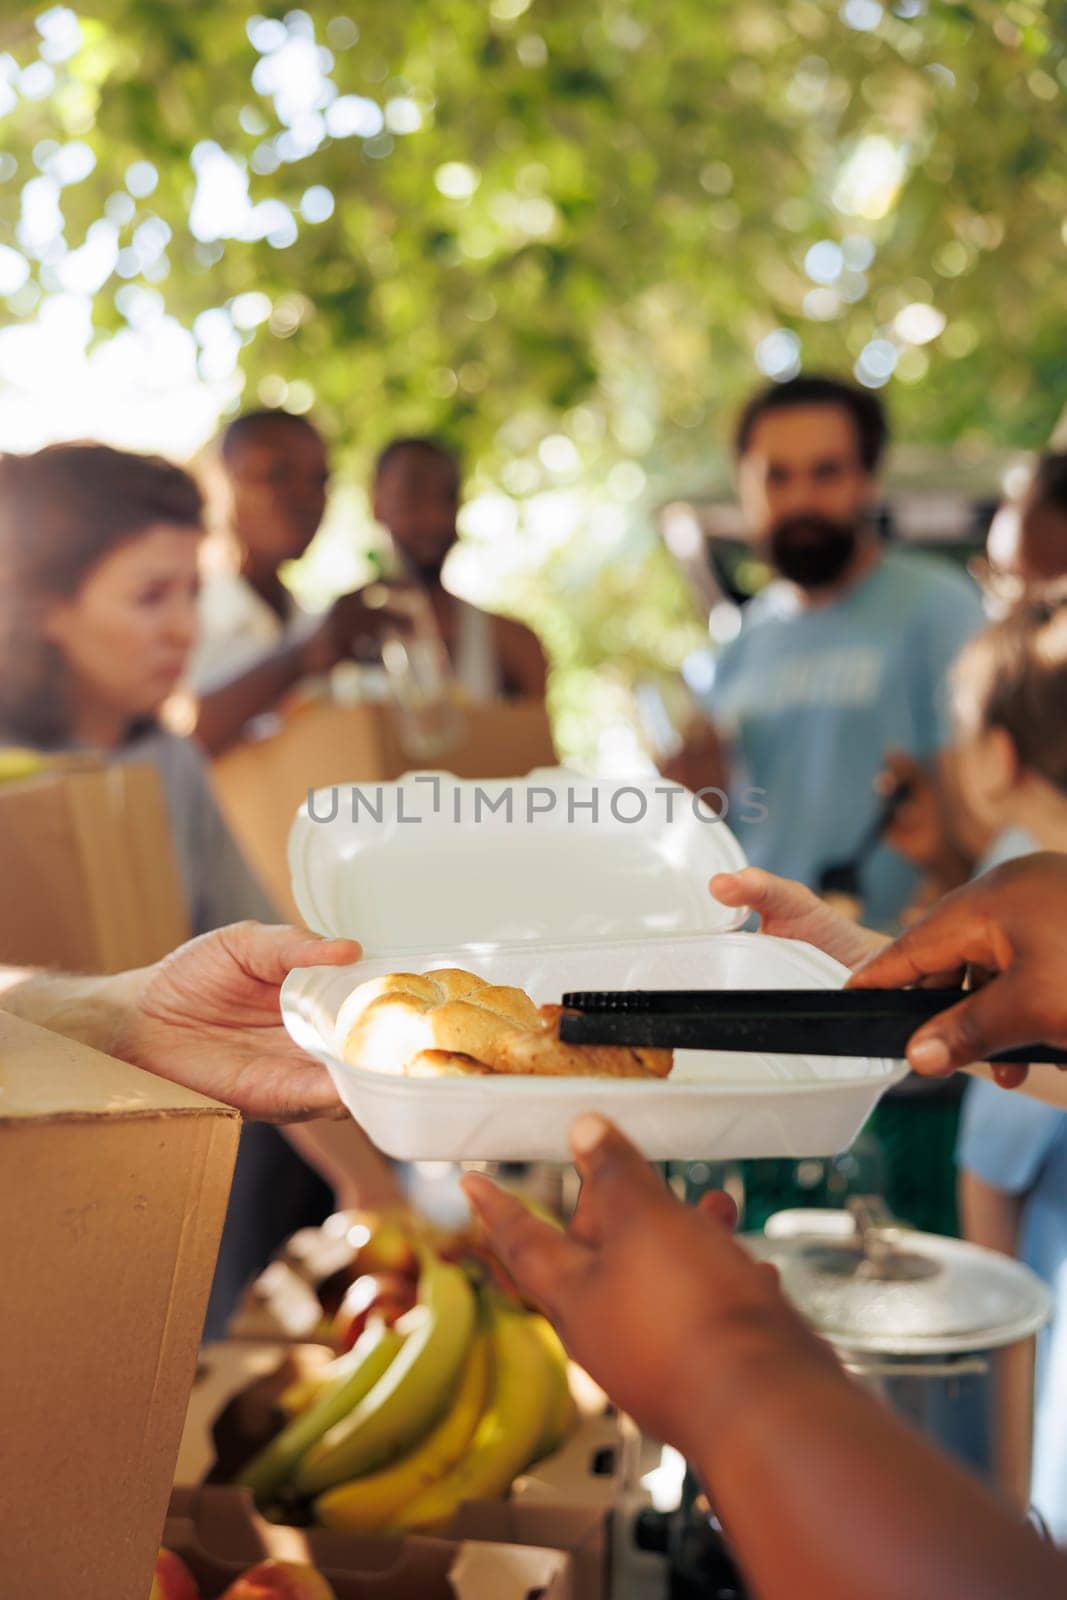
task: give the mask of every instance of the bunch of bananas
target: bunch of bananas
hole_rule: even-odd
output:
[[[48,764],[47,758],[34,750],[13,746],[0,747],[0,783],[19,781],[27,777],[34,776],[47,769]]]
[[[417,1304],[391,1325],[375,1317],[351,1348],[288,1402],[293,1419],[245,1468],[240,1478],[262,1506],[309,1503],[316,1522],[351,1531],[437,1530],[446,1526],[463,1500],[505,1496],[517,1474],[561,1445],[574,1420],[565,1353],[547,1321],[494,1289],[476,1286],[462,1265],[444,1260],[421,1243]]]

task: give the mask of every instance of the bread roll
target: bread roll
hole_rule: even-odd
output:
[[[560,1005],[547,1005],[538,1009],[528,995],[518,987],[494,985],[462,969],[437,969],[424,974],[396,973],[368,981],[352,994],[342,1010],[347,1032],[341,1051],[345,1060],[358,1067],[407,1076],[518,1075],[625,1077],[667,1076],[674,1060],[670,1051],[611,1046],[570,1045],[559,1041]]]
[[[559,1021],[563,1008],[558,1005],[544,1005],[539,1010],[540,1024],[539,1030],[512,1034],[502,1040],[493,1065],[497,1073],[522,1073],[559,1076],[573,1075],[624,1078],[656,1076],[667,1077],[673,1067],[673,1052],[662,1049],[644,1049],[615,1045],[569,1044],[559,1039]]]

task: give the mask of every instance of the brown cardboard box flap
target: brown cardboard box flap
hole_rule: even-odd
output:
[[[213,1600],[242,1570],[267,1558],[311,1562],[327,1577],[340,1600],[525,1600],[534,1593],[542,1600],[575,1600],[569,1555],[557,1548],[526,1548],[481,1541],[474,1543],[414,1536],[402,1538],[364,1537],[321,1530],[306,1531],[269,1524],[254,1511],[248,1491],[224,1487],[175,1491],[162,1542],[184,1559],[202,1587],[205,1600]]]
[[[271,1343],[221,1341],[203,1345],[189,1402],[175,1473],[175,1483],[181,1489],[194,1487],[208,1480],[219,1481],[224,1470],[231,1478],[269,1435],[269,1427],[278,1420],[273,1407],[284,1388],[308,1370],[302,1363],[305,1352],[324,1362],[334,1355],[323,1346],[281,1346]],[[248,1391],[263,1395],[262,1404],[243,1400]],[[239,1435],[231,1448],[229,1434]]]
[[[174,1115],[209,1112],[236,1120],[239,1113],[202,1095],[0,1011],[0,1121],[23,1119]]]
[[[116,972],[157,960],[188,937],[188,921],[159,774],[155,767],[144,763],[103,767],[89,765],[50,771],[24,781],[0,786],[0,878],[5,888],[5,914],[0,927],[0,961],[8,964],[55,967],[67,971]]]
[[[461,1543],[450,1568],[449,1580],[458,1600],[502,1600],[507,1595],[546,1597],[570,1593],[570,1585],[564,1588],[569,1560],[564,1553],[556,1549],[519,1547],[513,1545],[482,1543]]]
[[[293,818],[310,790],[340,784],[392,781],[409,771],[423,769],[428,762],[404,749],[390,705],[371,703],[347,705],[307,703],[281,717],[268,737],[239,744],[214,762],[213,777],[221,807],[246,856],[278,905],[295,915],[287,859],[287,840]],[[460,778],[481,779],[518,777],[556,762],[550,723],[543,701],[526,700],[465,705],[462,712],[462,734],[457,744],[442,753],[431,764]]]
[[[460,1507],[447,1534],[450,1539],[469,1542],[507,1544],[566,1551],[572,1563],[575,1600],[606,1600],[610,1592],[610,1549],[608,1508],[571,1504],[563,1497],[556,1501],[531,1502],[521,1498],[504,1501],[468,1501]]]
[[[3,1316],[0,1320],[0,1369],[5,1375],[0,1451],[0,1594],[7,1600],[145,1600],[170,1488],[237,1146],[239,1120],[228,1108],[159,1082],[126,1065],[9,1017],[0,1018],[0,1080],[9,1113],[0,1117],[0,1234],[5,1240]]]

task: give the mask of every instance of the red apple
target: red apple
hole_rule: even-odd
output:
[[[199,1600],[198,1586],[188,1568],[178,1555],[161,1546],[158,1553],[149,1600]]]
[[[306,1564],[271,1559],[258,1564],[236,1579],[226,1590],[221,1600],[336,1600],[334,1590],[320,1572]]]
[[[349,1288],[333,1321],[333,1337],[337,1348],[343,1352],[351,1348],[364,1330],[372,1316],[378,1315],[391,1325],[415,1304],[417,1296],[417,1283],[406,1275],[394,1271],[362,1275]]]

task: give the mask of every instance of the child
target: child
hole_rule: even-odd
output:
[[[1005,1096],[987,1081],[970,1084],[965,1099],[957,1153],[960,1176],[960,1206],[965,1237],[1020,1258],[1058,1291],[1053,1324],[1043,1338],[1038,1369],[1033,1499],[1058,1539],[1067,1538],[1067,1438],[1061,1422],[1067,1397],[1067,1113],[1025,1098]],[[1027,605],[984,631],[964,650],[954,673],[959,740],[956,766],[967,804],[992,835],[1021,827],[1039,849],[1067,850],[1067,598]]]
[[[888,842],[924,873],[924,882],[908,914],[913,916],[974,873],[1006,857],[990,830],[990,823],[971,813],[950,749],[934,775],[903,751],[890,751],[878,786],[886,792],[903,779],[908,783],[908,798],[898,806],[885,834]],[[1002,503],[990,527],[985,554],[970,569],[981,584],[989,618],[1002,618],[1012,605],[1050,593],[1055,595],[1067,580],[1067,453],[1049,452],[1040,457],[1022,495]]]

